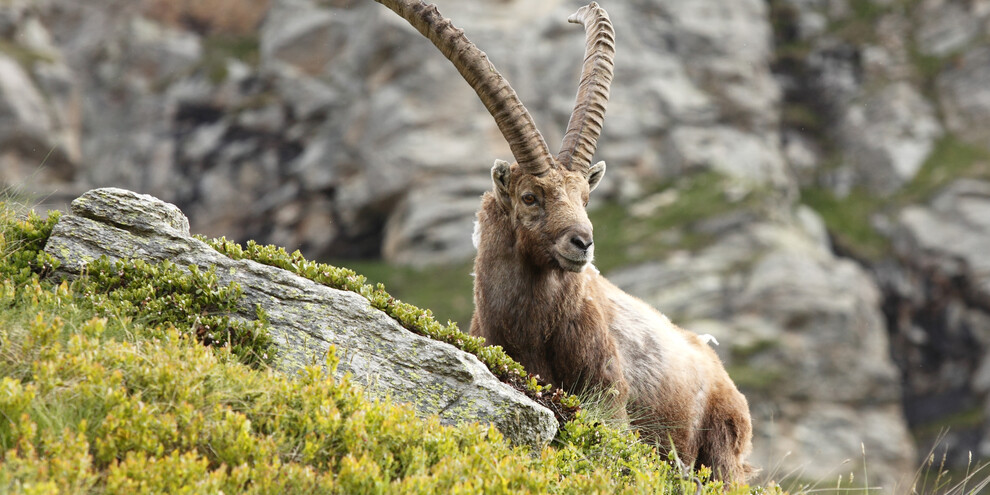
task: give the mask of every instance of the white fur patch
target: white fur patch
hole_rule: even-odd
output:
[[[704,343],[709,344],[713,344],[718,347],[719,343],[715,337],[713,335],[709,334],[701,334],[703,335],[699,335],[699,337],[702,341]]]
[[[478,221],[474,221],[473,225],[472,242],[473,245],[476,250],[478,249],[480,242],[481,233],[480,232],[480,226]]]

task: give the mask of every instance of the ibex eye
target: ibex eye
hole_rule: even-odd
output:
[[[527,193],[522,196],[522,201],[527,205],[534,205],[537,201],[537,199],[535,195],[531,193]]]

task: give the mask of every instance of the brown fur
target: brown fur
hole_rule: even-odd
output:
[[[719,479],[743,482],[752,470],[745,460],[751,448],[751,423],[746,399],[735,387],[715,353],[700,337],[677,327],[653,308],[613,286],[590,265],[590,256],[582,264],[580,250],[570,243],[574,236],[587,234],[590,241],[591,225],[585,211],[588,195],[601,176],[556,168],[538,178],[504,162],[493,169],[494,190],[484,195],[478,217],[478,252],[475,264],[475,308],[470,333],[484,337],[489,344],[502,346],[508,354],[548,382],[570,390],[611,389],[619,417],[627,413],[644,438],[664,449],[675,447],[682,462],[709,465]],[[521,198],[530,193],[538,199],[535,205],[527,205]]]

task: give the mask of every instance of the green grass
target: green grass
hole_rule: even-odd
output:
[[[878,196],[856,189],[844,198],[838,198],[831,191],[820,188],[809,188],[802,191],[802,200],[820,214],[835,242],[844,248],[850,250],[858,256],[868,259],[878,259],[889,251],[889,240],[878,232],[872,225],[872,215],[882,210],[886,202]]]
[[[739,365],[730,365],[726,369],[733,381],[744,393],[752,392],[768,392],[773,390],[774,386],[779,383],[785,372],[781,370],[776,370],[761,368],[741,364]]]
[[[935,143],[934,149],[917,174],[894,198],[898,205],[927,201],[944,186],[959,178],[990,179],[990,151],[985,148],[963,142],[954,136],[948,135]]]
[[[913,432],[916,438],[921,439],[932,439],[940,436],[940,433],[948,429],[979,429],[984,423],[986,419],[986,415],[981,407],[977,406],[941,418],[935,422],[918,425],[913,428]]]

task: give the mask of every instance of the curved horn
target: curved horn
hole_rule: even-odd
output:
[[[449,59],[477,94],[495,120],[498,127],[509,145],[515,159],[526,172],[540,176],[554,166],[553,158],[544,139],[536,127],[533,119],[509,84],[488,60],[487,55],[473,44],[464,34],[463,30],[454,27],[449,19],[444,18],[438,11],[436,5],[428,5],[421,0],[376,0],[401,16],[426,37]]]
[[[586,48],[583,69],[577,94],[574,110],[570,118],[557,160],[559,164],[569,170],[588,170],[601,133],[613,74],[615,49],[614,44],[614,31],[607,13],[593,1],[568,18],[568,22],[584,24],[586,32]]]

